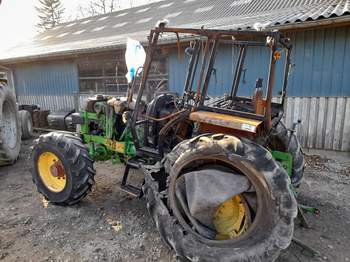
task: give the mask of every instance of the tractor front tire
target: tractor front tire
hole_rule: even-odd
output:
[[[91,189],[94,183],[95,172],[92,161],[89,156],[87,147],[82,142],[80,138],[70,135],[54,132],[40,136],[34,143],[33,154],[34,165],[33,176],[33,180],[36,185],[39,192],[48,200],[53,204],[62,205],[72,205],[77,203],[86,196]]]
[[[144,187],[144,191],[148,202],[147,207],[163,238],[168,245],[173,248],[178,256],[185,261],[270,261],[274,261],[279,255],[280,251],[287,248],[291,244],[294,228],[294,219],[297,214],[297,206],[295,198],[290,189],[290,180],[285,170],[277,163],[266,149],[248,140],[225,135],[218,134],[200,136],[180,143],[163,159],[164,169],[168,176],[168,187],[166,191],[159,190],[159,185],[146,176],[146,183]],[[208,161],[216,165],[231,163],[235,170],[245,170],[241,173],[246,175],[255,187],[258,201],[257,211],[252,225],[245,233],[237,238],[222,241],[209,239],[192,230],[191,225],[185,225],[187,220],[183,218],[183,213],[175,206],[179,205],[175,196],[176,181],[184,172],[188,172],[189,167],[197,163],[205,166]]]
[[[272,139],[271,139],[269,147],[273,150],[277,150],[290,153],[293,159],[293,164],[291,178],[291,182],[294,187],[299,187],[303,179],[305,162],[304,157],[300,143],[295,133],[288,130],[285,125],[281,122],[279,122],[276,127],[275,131],[272,135]]]

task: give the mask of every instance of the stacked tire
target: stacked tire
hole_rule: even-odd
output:
[[[25,110],[20,110],[19,113],[19,117],[21,125],[22,137],[23,140],[28,139],[32,137],[33,135],[33,122],[32,117],[29,111]]]

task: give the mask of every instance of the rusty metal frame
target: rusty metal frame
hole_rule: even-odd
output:
[[[273,39],[270,46],[271,50],[270,59],[270,63],[268,77],[268,85],[266,99],[265,115],[265,119],[264,123],[266,130],[270,130],[272,126],[272,118],[271,120],[272,113],[272,109],[271,104],[272,100],[273,88],[275,80],[275,76],[276,64],[275,54],[277,46],[275,39]]]
[[[271,50],[267,91],[266,100],[266,108],[264,118],[264,125],[267,131],[271,129],[272,105],[272,93],[275,80],[275,66],[276,62],[275,55],[276,50],[281,47],[287,50],[283,81],[282,96],[282,106],[285,98],[290,64],[290,52],[292,46],[288,38],[283,37],[281,33],[277,31],[253,31],[202,29],[182,28],[170,28],[161,26],[151,30],[149,37],[149,42],[147,48],[147,54],[143,69],[143,73],[130,125],[136,148],[139,149],[139,143],[136,132],[136,125],[139,114],[141,98],[145,89],[146,83],[154,54],[157,48],[160,35],[168,33],[174,33],[179,42],[179,34],[184,34],[190,37],[206,37],[206,42],[204,50],[204,55],[196,90],[195,99],[195,106],[190,109],[194,110],[199,107],[204,107],[203,105],[207,94],[209,83],[215,61],[218,45],[221,40],[225,41],[233,39],[232,43],[240,47],[240,54],[237,62],[235,75],[231,91],[231,97],[233,100],[236,96],[245,57],[247,46],[263,45],[263,43],[251,39],[270,39],[266,46]],[[191,58],[185,85],[184,90],[183,99],[191,92],[193,82],[198,63],[199,51],[199,41],[195,47],[195,56]]]
[[[134,109],[131,120],[130,127],[136,149],[140,149],[140,145],[136,130],[136,124],[140,109],[141,100],[146,86],[146,83],[153,59],[154,54],[156,50],[158,40],[159,36],[160,33],[152,30],[149,37],[149,43],[147,51],[146,60],[144,64],[142,78],[140,86],[136,100]],[[132,98],[133,94],[131,94]]]
[[[205,100],[209,85],[210,80],[214,66],[215,61],[219,42],[219,38],[220,37],[216,36],[213,41],[212,47],[210,55],[210,58],[206,74],[205,75],[203,81],[203,88],[202,86],[200,95],[198,95],[199,99],[199,105],[203,105]]]
[[[191,56],[189,65],[189,69],[192,69],[193,67],[193,70],[188,70],[187,73],[184,87],[183,92],[183,98],[191,91],[191,87],[192,87],[195,75],[196,70],[198,65],[199,59],[200,43],[197,39],[195,42],[194,40],[193,52],[192,56]]]
[[[289,47],[286,52],[286,56],[284,68],[284,75],[282,87],[282,95],[281,93],[282,101],[282,106],[284,106],[286,94],[287,94],[287,90],[288,80],[289,72],[291,64],[291,50]]]
[[[235,69],[235,71],[233,83],[231,91],[231,98],[234,97],[236,97],[240,81],[242,71],[244,64],[247,49],[247,45],[242,44],[242,45],[238,46],[240,47],[239,57],[238,55],[237,63]]]

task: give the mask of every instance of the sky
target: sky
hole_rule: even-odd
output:
[[[13,46],[19,43],[29,41],[34,35],[38,33],[38,29],[34,26],[38,23],[37,13],[34,7],[38,5],[39,0],[2,0],[2,4],[0,6],[0,30],[2,36],[0,40],[0,49],[5,49]],[[61,1],[65,8],[64,20],[75,18],[78,12],[78,6],[81,5],[83,6],[88,4],[90,0],[61,0]],[[119,0],[122,8],[129,8],[131,3],[135,6],[151,2],[150,0]]]

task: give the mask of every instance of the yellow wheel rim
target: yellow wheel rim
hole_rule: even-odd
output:
[[[38,169],[40,177],[45,186],[51,191],[57,193],[63,191],[66,185],[66,174],[62,163],[59,159],[54,153],[49,152],[45,152],[39,156],[38,163]]]
[[[246,202],[242,196],[238,195],[222,203],[218,208],[214,216],[213,221],[214,226],[217,232],[216,239],[221,240],[230,239],[238,237],[246,232],[251,223],[250,212]]]

